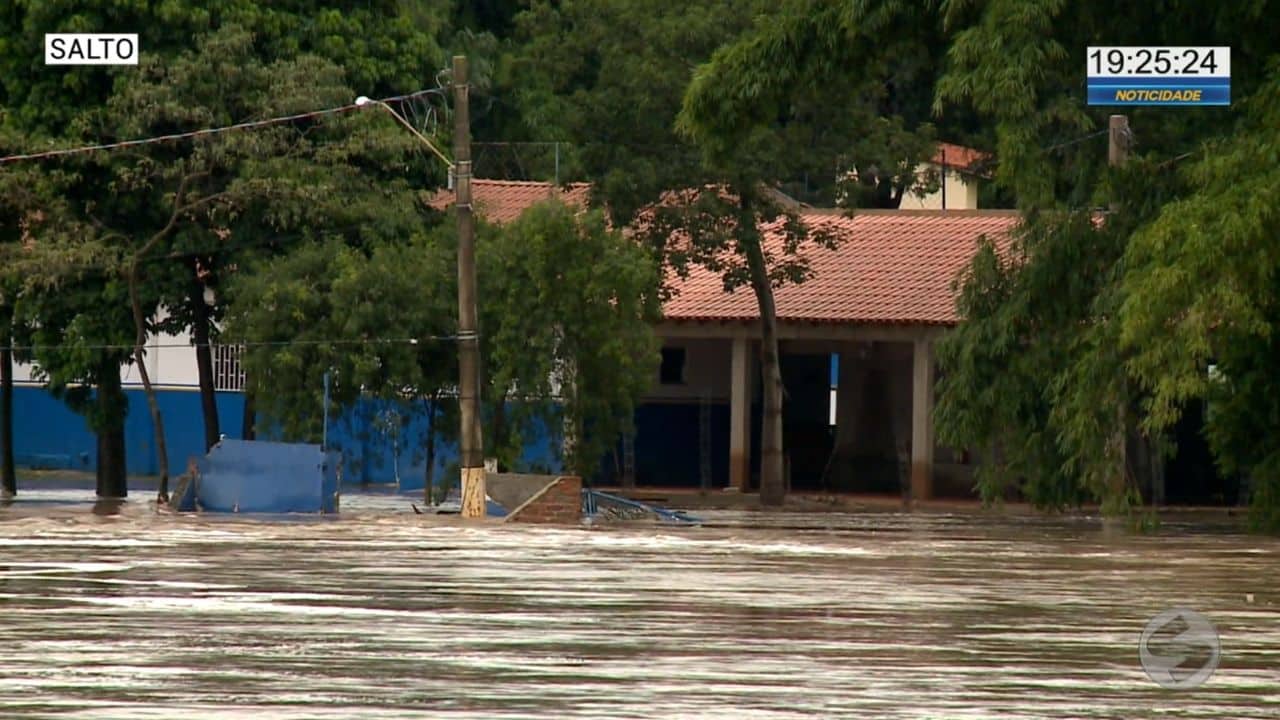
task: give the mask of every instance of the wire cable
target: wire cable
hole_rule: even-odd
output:
[[[166,142],[191,138],[212,136],[236,130],[247,130],[329,116],[361,109],[362,105],[354,102],[341,106],[277,117],[241,122],[230,125],[130,140],[12,155],[0,157],[0,165],[33,160],[38,160]],[[440,94],[440,89],[430,89],[374,101],[383,104],[402,101],[430,94]]]
[[[271,248],[296,241],[311,242],[319,239],[308,232],[295,232],[281,235],[273,235],[250,240],[224,243],[214,246],[192,249],[177,249],[170,251],[156,251],[140,256],[135,260],[141,265],[204,258],[245,250]],[[118,268],[124,264],[124,259],[113,261],[100,259],[86,260],[78,259],[69,263],[65,274],[94,270],[110,270]],[[348,232],[365,228],[368,224],[361,222],[323,227],[323,234],[335,237]],[[11,248],[8,256],[0,250],[0,263],[21,251]]]
[[[1101,136],[1106,135],[1110,132],[1109,129],[1103,129],[1079,137],[1042,148],[1041,152],[1047,153],[1077,144]]]
[[[418,337],[396,338],[330,339],[299,339],[275,341],[252,341],[217,343],[147,343],[142,346],[144,350],[151,349],[183,349],[187,348],[225,346],[248,347],[268,347],[342,345],[406,345],[414,346],[427,342],[452,342],[476,338],[472,334],[434,335]],[[131,351],[135,349],[135,344],[79,344],[66,342],[57,344],[0,346],[0,350],[29,352],[52,349],[68,349],[110,351],[112,350]]]

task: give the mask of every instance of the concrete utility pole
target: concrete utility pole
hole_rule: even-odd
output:
[[[1139,486],[1150,483],[1151,503],[1157,506],[1164,505],[1166,491],[1163,460],[1152,450],[1149,439],[1140,435],[1135,435],[1135,452],[1132,458],[1135,472],[1139,477]],[[1132,137],[1127,115],[1111,115],[1109,121],[1108,163],[1113,167],[1119,167],[1127,162],[1132,144]],[[1127,405],[1121,404],[1120,411],[1121,429],[1118,441],[1120,481],[1126,483],[1130,465],[1128,442],[1131,429]],[[1113,200],[1110,208],[1114,213],[1118,208]],[[1126,378],[1124,386],[1127,400],[1128,383]]]
[[[1118,492],[1124,491],[1128,481],[1128,455],[1127,448],[1129,432],[1129,422],[1127,402],[1127,379],[1122,381],[1122,394],[1117,407],[1117,430],[1113,441],[1116,445],[1117,461],[1117,473],[1114,490]],[[1108,164],[1112,167],[1122,166],[1127,160],[1130,144],[1130,133],[1127,115],[1110,115],[1109,121]],[[1110,209],[1113,213],[1119,208],[1114,199],[1110,204]]]
[[[1110,166],[1115,167],[1123,165],[1127,161],[1130,144],[1130,135],[1128,119],[1126,115],[1110,115],[1109,126],[1108,161]]]
[[[458,229],[459,368],[461,491],[461,515],[470,519],[486,516],[486,489],[479,407],[479,348],[477,328],[476,279],[472,190],[471,144],[469,126],[469,94],[467,57],[455,55],[452,60],[452,83],[454,98],[454,162],[455,204]]]

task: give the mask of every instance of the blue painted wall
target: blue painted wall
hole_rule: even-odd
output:
[[[699,487],[701,483],[701,406],[697,403],[651,403],[637,407],[635,420],[636,434],[634,439],[636,483],[640,485],[671,487]],[[728,482],[729,425],[729,405],[722,403],[711,405],[710,426],[711,488],[725,487]],[[599,481],[605,484],[619,484],[622,453],[620,445],[615,455],[608,455],[602,459]]]
[[[421,490],[424,484],[427,423],[424,404],[367,400],[359,403],[329,424],[329,446],[342,452],[344,483],[395,484],[398,475],[400,490]],[[15,447],[17,463],[24,466],[92,471],[96,463],[96,440],[81,418],[40,387],[15,387]],[[697,487],[700,483],[700,408],[698,404],[653,404],[639,406],[636,416],[637,435],[635,442],[638,483],[648,485]],[[784,377],[789,393],[787,445],[821,455],[828,431],[826,424],[829,385],[837,384],[838,356],[784,356]],[[203,456],[203,428],[198,391],[167,390],[157,393],[167,432],[170,473],[175,476],[185,471],[188,456]],[[126,448],[129,473],[137,475],[157,475],[152,424],[142,390],[126,389],[130,407],[126,423]],[[539,426],[525,441],[522,456],[513,471],[557,472],[562,468],[555,447],[559,435]],[[712,406],[711,429],[712,487],[722,487],[728,484],[729,409],[726,403]],[[234,392],[217,393],[221,430],[230,438],[241,437],[244,395]],[[434,478],[436,485],[456,483],[457,446],[437,438]],[[616,460],[612,454],[602,458],[599,482],[615,483],[621,450]],[[753,472],[759,465],[759,403],[751,409]],[[793,466],[793,482],[802,487],[813,469],[798,461]]]
[[[425,401],[399,402],[371,399],[361,401],[330,423],[328,441],[330,447],[342,452],[344,483],[391,484],[398,483],[401,490],[422,490],[425,484],[427,436],[430,428]],[[512,472],[559,472],[562,467],[554,444],[560,440],[539,423],[535,423],[529,437],[524,438],[522,454]],[[433,483],[439,485],[447,479],[451,485],[457,482],[456,472],[451,472],[458,462],[458,446],[437,435],[433,471]]]
[[[362,401],[329,424],[329,446],[342,452],[344,483],[395,483],[398,469],[401,490],[420,490],[424,487],[426,420],[423,404]],[[96,465],[96,438],[79,416],[41,387],[15,387],[14,409],[15,461],[25,467],[92,471]],[[157,393],[166,431],[170,475],[185,473],[188,458],[204,456],[203,422],[198,391],[164,390]],[[154,431],[143,391],[126,389],[129,407],[126,419],[126,452],[128,472],[134,475],[158,475],[154,444]],[[556,441],[546,428],[537,427],[532,437],[526,438],[524,451],[515,471],[559,472],[560,463],[552,443]],[[241,437],[244,406],[242,393],[221,391],[217,396],[221,431],[229,438]],[[447,472],[457,461],[457,446],[437,438],[434,481],[439,485],[447,478],[456,484],[457,476]]]
[[[22,386],[14,388],[14,445],[16,463],[27,467],[92,471],[96,465],[96,439],[82,418],[42,388]],[[171,390],[158,392],[157,397],[165,424],[170,474],[185,472],[187,457],[204,455],[203,428],[199,392]],[[125,390],[129,405],[126,426],[126,455],[129,474],[158,475],[154,444],[154,432],[144,393],[140,390]],[[240,436],[243,413],[243,396],[238,393],[217,393],[221,430],[230,437]]]

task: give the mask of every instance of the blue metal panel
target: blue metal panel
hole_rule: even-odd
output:
[[[339,509],[339,502],[340,484],[337,471],[340,460],[339,454],[329,450],[323,452],[324,462],[322,468],[321,499],[321,512],[328,513],[337,513]]]
[[[337,484],[334,469],[336,456],[323,453],[319,445],[232,440],[227,439],[215,446],[206,457],[198,462],[200,473],[196,492],[199,505],[204,510],[214,512],[266,513],[315,512],[337,512]]]

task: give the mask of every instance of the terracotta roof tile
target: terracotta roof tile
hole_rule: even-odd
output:
[[[973,256],[983,235],[1002,245],[1020,219],[1016,212],[993,210],[961,211],[858,211],[851,217],[839,213],[809,210],[801,212],[806,222],[829,230],[841,240],[835,251],[807,246],[802,251],[814,274],[803,283],[785,285],[774,292],[780,320],[817,322],[950,325],[958,322],[952,283]],[[675,295],[663,305],[666,318],[673,321],[754,320],[758,315],[755,297],[748,286],[726,294],[720,275],[693,265],[686,280],[668,276]],[[490,222],[510,222],[527,208],[555,192],[549,183],[479,180],[472,181],[477,210]],[[590,185],[573,184],[560,191],[567,203],[586,205]],[[443,209],[453,202],[453,192],[438,192],[431,205]],[[766,243],[781,244],[781,235],[766,227]]]
[[[527,208],[558,193],[563,201],[571,205],[583,206],[587,204],[590,187],[588,183],[572,183],[559,189],[550,183],[533,181],[509,181],[474,179],[472,183],[473,204],[477,212],[490,222],[502,224],[513,221]],[[441,190],[428,201],[432,208],[443,210],[453,204],[455,195],[452,190]]]
[[[990,154],[976,149],[950,143],[939,142],[930,162],[936,165],[943,165],[964,170],[969,170],[990,160]]]
[[[860,211],[852,217],[812,213],[804,215],[806,222],[825,227],[842,240],[835,250],[807,247],[804,251],[814,276],[799,285],[786,285],[774,291],[779,320],[820,322],[954,325],[958,320],[952,283],[972,257],[982,235],[1001,243],[1019,220],[1016,213],[1004,211],[939,212],[935,211]],[[686,280],[673,279],[676,295],[663,306],[668,320],[752,320],[759,316],[755,298],[749,287],[726,293],[719,275],[695,266]],[[781,243],[778,234],[768,233],[768,243]]]

